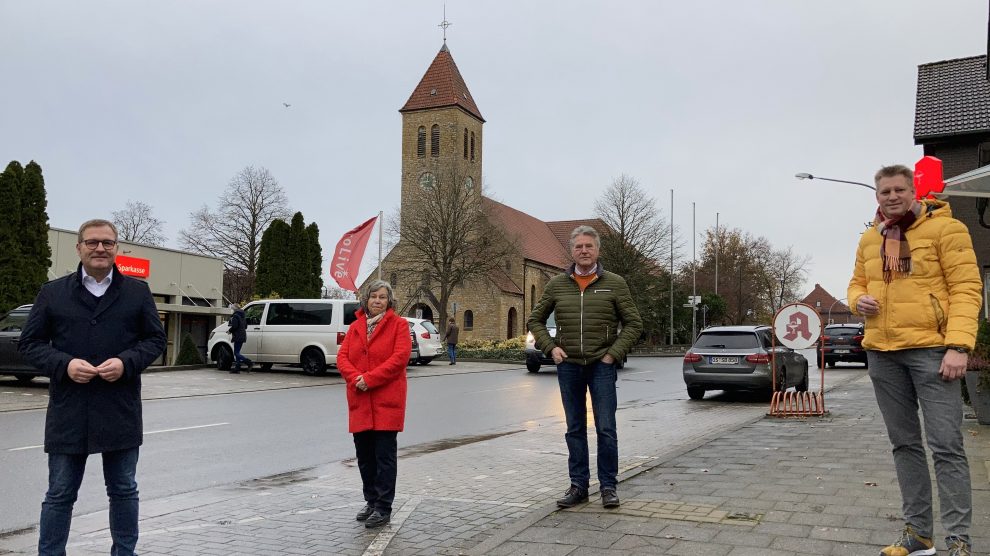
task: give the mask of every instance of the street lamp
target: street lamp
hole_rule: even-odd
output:
[[[794,176],[799,179],[806,179],[811,180],[815,179],[843,183],[858,185],[869,189],[874,191],[877,189],[873,186],[865,183],[853,181],[836,179],[828,178],[817,176],[807,173],[798,173]]]

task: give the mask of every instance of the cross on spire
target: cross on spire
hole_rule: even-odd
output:
[[[443,34],[443,39],[444,45],[446,42],[446,29],[453,24],[446,20],[445,9],[445,5],[444,3],[443,14],[444,14],[443,21],[437,26],[442,28]]]

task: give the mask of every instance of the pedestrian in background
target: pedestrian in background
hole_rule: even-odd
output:
[[[397,472],[397,433],[403,430],[407,392],[406,367],[411,351],[408,322],[394,312],[395,301],[391,284],[382,280],[373,280],[362,294],[356,321],[351,324],[338,352],[337,367],[345,381],[349,412],[349,431],[353,434],[358,465],[362,481],[365,505],[356,516],[357,521],[364,521],[367,528],[379,527],[389,522],[395,493]]]
[[[456,365],[456,345],[458,341],[459,328],[457,327],[455,318],[451,316],[448,320],[448,325],[445,333],[448,352],[450,361],[449,365]]]
[[[229,373],[239,374],[242,362],[247,364],[247,371],[249,372],[253,364],[251,360],[241,355],[241,349],[247,338],[247,326],[245,313],[237,303],[232,303],[228,306],[233,312],[228,324],[228,331],[231,335],[234,351],[234,359],[233,366]]]
[[[135,477],[140,445],[143,441],[141,372],[165,352],[166,338],[151,291],[143,281],[122,275],[115,267],[118,234],[115,225],[105,220],[89,220],[80,226],[76,248],[81,261],[75,272],[42,285],[20,337],[19,349],[26,359],[49,376],[49,398],[45,429],[44,448],[48,456],[48,488],[42,507],[39,529],[39,554],[64,556],[73,510],[89,454],[101,453],[105,483],[109,501],[109,526],[112,539],[111,555],[133,555],[138,538],[139,500]]]
[[[571,485],[557,503],[558,507],[570,507],[587,500],[590,479],[586,397],[590,390],[597,438],[597,469],[602,503],[605,508],[617,508],[620,503],[617,491],[618,456],[617,425],[616,363],[624,358],[642,332],[642,322],[627,285],[622,277],[604,270],[598,262],[600,241],[597,231],[589,226],[579,226],[572,231],[569,242],[573,263],[567,271],[551,279],[529,318],[528,325],[538,349],[550,355],[557,366],[557,375],[567,426],[565,438],[568,449],[568,465]],[[555,311],[557,327],[555,338],[549,335],[546,325],[547,318]]]
[[[966,372],[968,354],[974,347],[982,298],[982,285],[971,238],[965,225],[953,218],[948,203],[935,200],[916,201],[912,171],[903,165],[883,167],[875,174],[877,209],[873,225],[861,236],[847,296],[855,313],[865,316],[865,334],[862,344],[867,351],[869,372],[890,439],[902,500],[905,528],[900,539],[880,551],[881,556],[934,555],[932,490],[918,410],[921,405],[926,440],[933,457],[943,527],[950,556],[969,556],[972,513],[970,474],[961,431],[962,403],[959,380]]]

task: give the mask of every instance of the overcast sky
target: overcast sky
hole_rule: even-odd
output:
[[[740,228],[813,257],[806,293],[818,282],[838,298],[844,297],[858,235],[876,208],[871,192],[858,186],[795,180],[797,172],[869,183],[880,164],[913,163],[923,154],[912,138],[918,64],[986,53],[988,2],[955,0],[674,2],[486,1],[447,0],[448,46],[485,119],[484,183],[493,198],[547,221],[591,217],[595,199],[619,173],[636,177],[668,214],[671,188],[675,191],[674,220],[691,250],[691,202],[697,203],[697,234],[716,223]],[[246,165],[267,167],[285,189],[292,208],[320,226],[324,252],[328,254],[342,233],[383,209],[387,214],[398,206],[400,187],[400,109],[442,45],[443,1],[91,1],[0,0],[2,76],[0,83],[0,159],[38,162],[45,171],[51,226],[73,229],[86,218],[107,217],[130,199],[152,204],[173,247],[191,212],[205,203],[213,207],[230,178]],[[372,243],[366,256],[366,273],[377,254]]]

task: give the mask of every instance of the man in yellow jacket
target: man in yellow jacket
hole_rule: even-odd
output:
[[[972,509],[969,469],[961,431],[962,410],[959,378],[965,375],[968,353],[973,350],[982,300],[982,286],[971,238],[965,225],[952,217],[949,204],[934,200],[915,201],[912,170],[900,164],[879,169],[875,177],[878,208],[873,226],[862,235],[857,252],[854,273],[848,288],[848,299],[853,310],[866,318],[863,346],[867,351],[870,375],[892,447],[906,525],[900,539],[880,551],[881,556],[934,555],[931,481],[922,438],[919,403],[923,412],[925,435],[934,459],[942,521],[950,556],[969,556]]]

